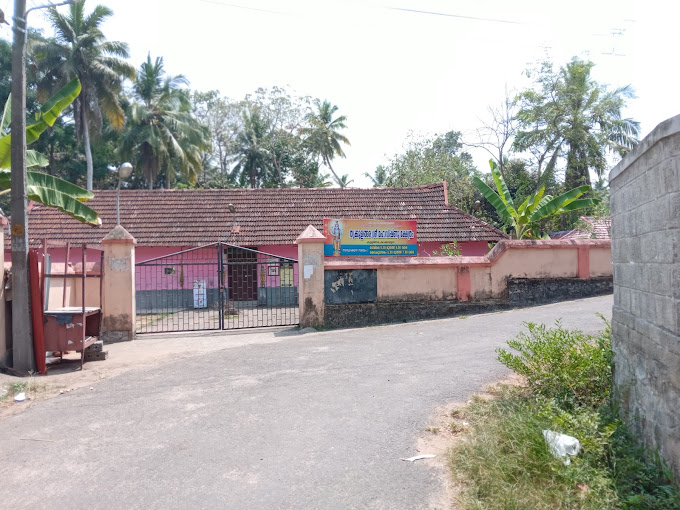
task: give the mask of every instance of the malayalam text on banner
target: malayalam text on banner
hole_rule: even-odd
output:
[[[416,220],[345,219],[332,219],[324,218],[323,233],[326,238],[324,249],[325,256],[417,256],[417,247]]]

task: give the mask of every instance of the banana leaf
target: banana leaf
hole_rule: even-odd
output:
[[[49,162],[46,156],[36,151],[30,150],[26,150],[26,167],[28,168],[43,167],[48,166]]]
[[[541,202],[544,197],[545,187],[544,185],[530,197],[530,202],[527,207],[526,211],[530,216],[534,210],[541,205]]]
[[[508,210],[508,208],[499,195],[494,191],[483,181],[478,176],[473,177],[473,182],[477,188],[491,204],[496,210],[504,224],[512,224],[512,217]]]
[[[81,90],[81,85],[78,79],[75,78],[56,93],[42,106],[40,110],[36,115],[37,120],[26,127],[26,143],[29,144],[37,140],[41,133],[54,123],[63,110],[71,104],[79,94]],[[10,167],[11,163],[10,159],[11,155],[10,151],[11,147],[11,133],[0,138],[0,169]]]
[[[27,185],[27,197],[31,200],[38,202],[57,209],[77,220],[95,226],[101,226],[101,220],[96,212],[71,195],[61,192],[56,189],[33,185]]]
[[[596,205],[601,201],[599,199],[589,198],[581,199],[575,200],[564,206],[560,209],[565,212],[572,211]]]
[[[522,215],[529,204],[529,201],[533,198],[533,194],[532,196],[527,196],[527,197],[523,203],[517,208],[517,211],[519,215]]]
[[[56,208],[79,221],[96,226],[101,225],[101,221],[95,211],[82,203],[87,200],[94,197],[93,193],[62,179],[41,172],[27,171],[27,195],[29,199],[47,206]],[[11,183],[11,172],[3,169],[0,173],[0,189],[10,189]]]
[[[11,114],[11,94],[10,94],[4,106],[2,117],[0,119],[0,135],[4,134],[5,131],[10,122]]]
[[[502,175],[498,169],[498,165],[492,160],[489,161],[491,169],[492,177],[498,191],[498,195],[506,206],[510,206],[514,211],[514,203],[506,184]]]
[[[568,191],[565,193],[556,197],[541,205],[532,213],[531,218],[532,221],[536,221],[554,214],[567,205],[572,202],[591,189],[587,184]]]

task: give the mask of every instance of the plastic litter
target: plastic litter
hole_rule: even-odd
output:
[[[24,392],[22,392],[15,395],[14,400],[18,402],[23,402],[26,398],[26,396]]]
[[[543,430],[543,435],[549,449],[554,456],[563,460],[565,465],[569,465],[571,461],[569,457],[577,455],[580,449],[580,444],[579,440],[573,437],[550,430]]]
[[[433,458],[437,456],[433,454],[423,454],[421,455],[417,455],[412,457],[406,458],[401,458],[401,460],[406,461],[413,462],[417,460]]]

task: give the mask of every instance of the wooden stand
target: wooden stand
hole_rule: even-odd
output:
[[[102,297],[103,251],[101,255],[100,268],[99,274],[88,275],[86,267],[87,255],[87,245],[82,245],[82,273],[72,274],[67,274],[68,264],[68,255],[65,261],[64,274],[46,274],[43,268],[43,278],[64,278],[64,289],[62,305],[66,305],[66,281],[70,278],[80,278],[81,282],[82,306],[65,306],[44,311],[44,320],[43,327],[46,351],[58,351],[62,353],[66,351],[75,351],[81,353],[81,370],[83,366],[86,348],[96,342],[101,333],[102,315],[101,309]],[[99,307],[86,307],[86,279],[89,277],[99,278]],[[47,249],[47,241],[45,241],[44,249],[45,253]],[[67,255],[70,251],[70,245],[67,245]]]

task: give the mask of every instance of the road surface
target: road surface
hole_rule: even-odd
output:
[[[0,501],[3,508],[84,509],[166,509],[170,508],[271,509],[333,509],[356,508],[399,509],[432,508],[433,495],[441,491],[441,482],[433,468],[422,462],[402,462],[400,458],[417,454],[416,443],[435,407],[451,402],[463,402],[484,385],[508,376],[508,371],[495,360],[494,350],[522,329],[523,321],[551,323],[562,317],[564,325],[594,332],[603,326],[595,312],[611,317],[612,296],[606,296],[499,313],[359,329],[293,334],[289,331],[265,331],[262,335],[289,335],[279,342],[255,343],[195,356],[144,370],[135,370],[33,405],[23,413],[0,420],[0,475],[3,479]]]

